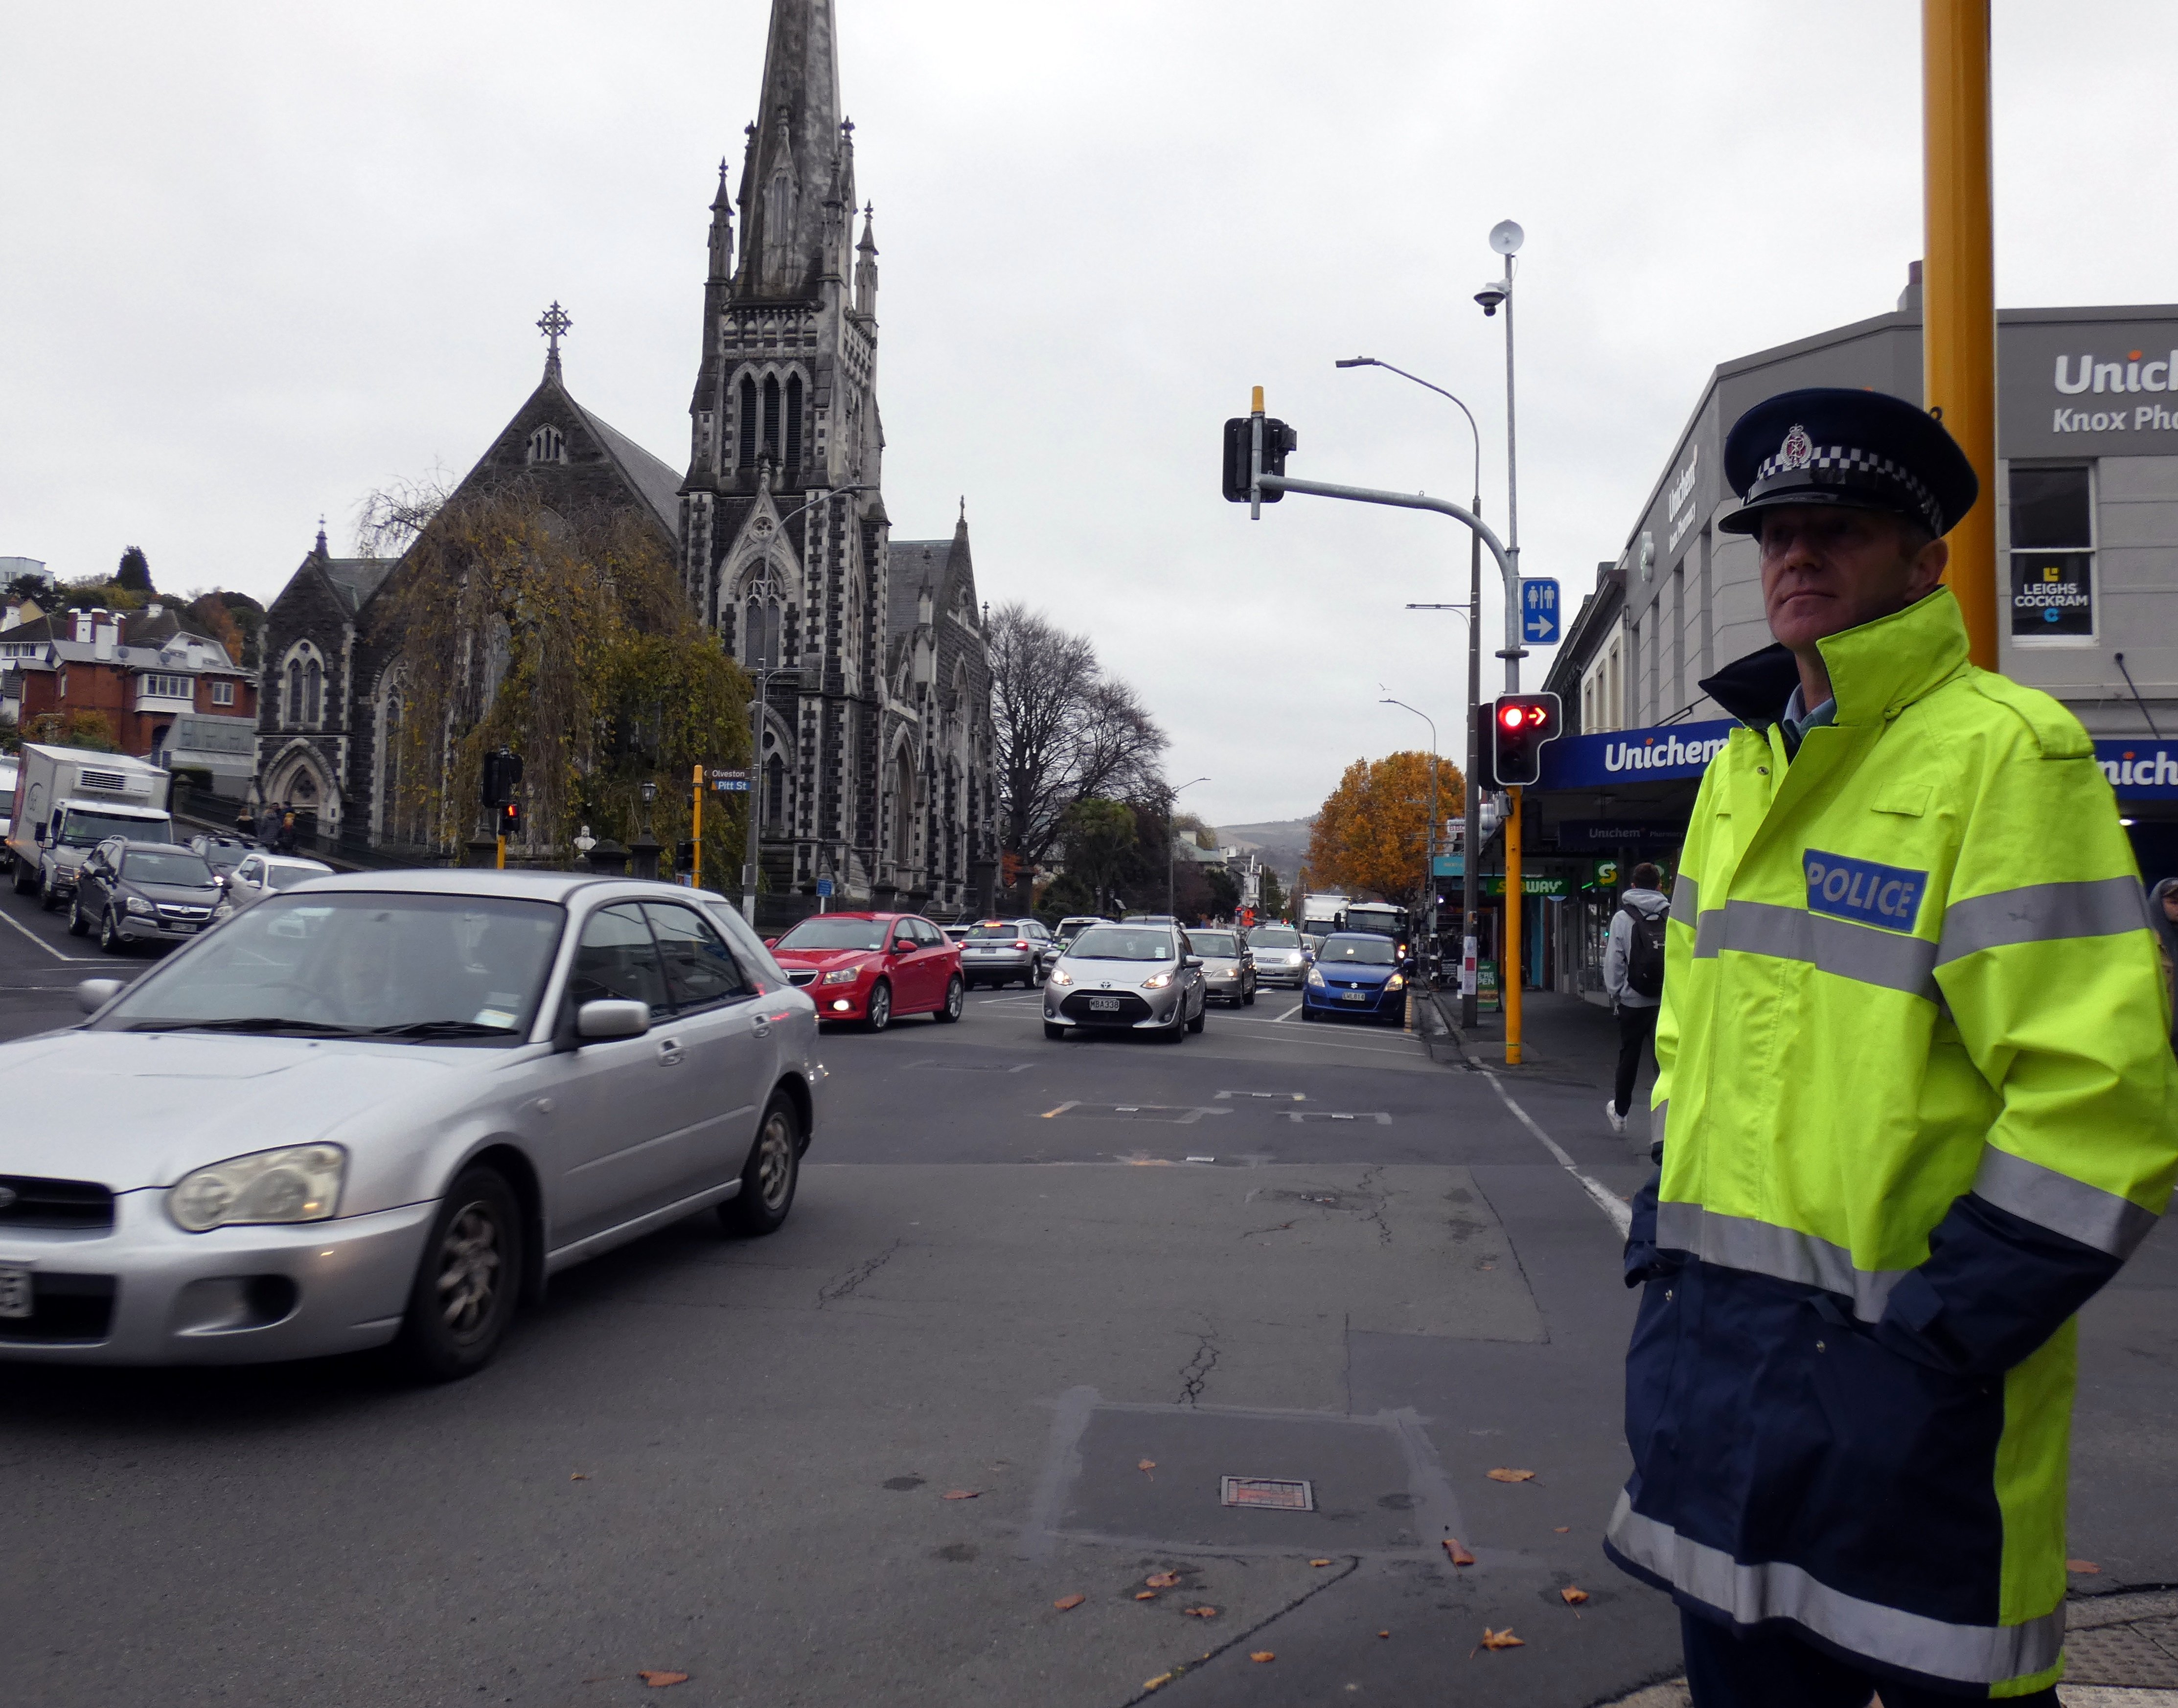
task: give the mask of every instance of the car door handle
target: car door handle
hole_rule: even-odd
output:
[[[677,1040],[671,1038],[659,1040],[658,1047],[658,1059],[660,1065],[668,1067],[679,1065],[684,1059],[683,1052]]]
[[[751,1032],[758,1038],[768,1037],[770,1028],[770,1022],[769,1017],[759,1012],[752,1016]]]

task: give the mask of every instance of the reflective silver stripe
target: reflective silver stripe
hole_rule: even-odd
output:
[[[1671,918],[1691,928],[1696,925],[1699,911],[1699,885],[1697,881],[1682,873],[1675,880],[1670,908]]]
[[[1850,1596],[1832,1589],[1799,1566],[1781,1562],[1743,1563],[1725,1551],[1681,1536],[1672,1526],[1634,1511],[1623,1491],[1606,1537],[1623,1557],[1743,1625],[1781,1618],[1791,1620],[1847,1651],[1938,1678],[1988,1685],[2035,1676],[2059,1664],[2066,1624],[2065,1606],[2015,1626],[1956,1624]]]
[[[2137,880],[2130,875],[2095,881],[2038,884],[1992,893],[1953,902],[1945,909],[1937,961],[1941,965],[1981,950],[2020,943],[2115,935],[2151,927],[2145,895]]]
[[[1937,945],[1928,941],[1784,906],[1736,900],[1700,916],[1695,951],[1696,958],[1712,957],[1727,950],[1806,962],[1836,976],[1895,989],[1933,1001],[1938,998],[1933,978]]]
[[[1888,1295],[1907,1270],[1859,1271],[1847,1249],[1814,1235],[1751,1218],[1726,1215],[1691,1202],[1670,1201],[1658,1204],[1655,1244],[1661,1248],[1688,1251],[1709,1262],[1821,1289],[1852,1300],[1855,1317],[1871,1324],[1881,1318]]]
[[[1985,1147],[1973,1189],[1978,1196],[2022,1218],[2120,1258],[2128,1257],[2159,1221],[2156,1214],[2125,1198],[1990,1146]]]

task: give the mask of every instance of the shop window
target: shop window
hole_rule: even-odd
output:
[[[2011,632],[2015,638],[2090,638],[2095,633],[2092,473],[2088,464],[2080,465],[2013,467],[2009,470],[2011,562]]]

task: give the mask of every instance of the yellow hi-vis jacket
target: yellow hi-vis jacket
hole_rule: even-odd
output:
[[[1742,720],[1702,780],[1675,891],[1657,1040],[1661,1178],[1636,1206],[1628,1278],[1646,1285],[1628,1364],[1628,1433],[1636,1466],[1607,1536],[1612,1557],[1692,1607],[1745,1626],[1773,1618],[1870,1669],[1954,1693],[2004,1698],[2043,1689],[2061,1670],[2067,1437],[2075,1378],[2075,1313],[2153,1226],[2178,1174],[2178,1070],[2168,1037],[2157,944],[2111,792],[2078,722],[2049,697],[1971,665],[1956,600],[1945,588],[1902,611],[1822,641],[1837,713],[1792,752],[1776,721],[1798,674],[1790,654],[1773,647],[1705,685]]]

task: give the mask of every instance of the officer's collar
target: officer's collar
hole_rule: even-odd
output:
[[[1897,612],[1825,638],[1818,643],[1829,671],[1837,708],[1836,723],[1843,728],[1878,723],[1887,712],[1918,700],[1967,663],[1967,642],[1958,606],[1947,586]],[[1757,730],[1776,723],[1798,679],[1798,660],[1782,644],[1774,644],[1727,666],[1699,685],[1731,716]]]

